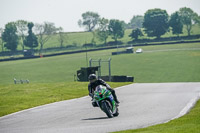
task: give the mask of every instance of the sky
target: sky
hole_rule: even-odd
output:
[[[82,18],[81,15],[88,11],[96,12],[102,17],[109,19],[117,19],[125,21],[126,23],[130,22],[131,18],[135,15],[143,15],[149,9],[158,8],[163,9],[167,11],[169,15],[183,7],[188,7],[192,9],[192,10],[200,15],[200,0],[0,0],[0,28],[5,28],[5,24],[9,22],[20,20],[24,20],[36,23],[51,22],[55,23],[55,27],[62,27],[65,32],[71,32],[84,31],[84,27],[79,27],[78,20]]]

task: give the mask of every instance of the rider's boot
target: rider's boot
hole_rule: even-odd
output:
[[[117,105],[121,102],[119,102],[115,93],[115,91],[112,91],[112,96],[113,94],[114,99],[117,104]]]

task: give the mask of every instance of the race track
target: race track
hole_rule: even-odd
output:
[[[120,104],[119,111],[120,115],[116,118],[108,119],[104,113],[98,108],[93,108],[91,104],[90,98],[87,96],[82,98],[58,102],[26,110],[5,116],[0,118],[0,133],[95,133],[102,133],[123,130],[129,129],[133,129],[145,127],[156,124],[166,122],[174,118],[185,114],[194,104],[200,96],[200,83],[145,83],[141,84],[137,83],[115,89],[121,103]]]

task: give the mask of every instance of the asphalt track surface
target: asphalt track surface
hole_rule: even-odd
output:
[[[141,128],[160,123],[166,122],[170,120],[181,116],[188,112],[188,111],[195,103],[199,99],[200,95],[200,83],[147,83],[141,84],[137,83],[121,87],[115,90],[121,103],[119,109],[120,115],[117,117],[109,119],[99,108],[93,108],[91,104],[90,98],[88,96],[77,99],[63,101],[42,106],[37,107],[12,114],[2,117],[0,117],[0,133],[95,133],[102,133],[123,130]]]

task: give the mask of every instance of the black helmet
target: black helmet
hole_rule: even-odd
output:
[[[96,78],[98,77],[94,74],[90,74],[88,78],[90,80],[98,79]]]

